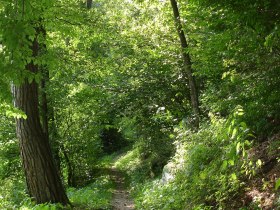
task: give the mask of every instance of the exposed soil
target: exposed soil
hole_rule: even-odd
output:
[[[275,184],[277,179],[280,178],[280,164],[279,160],[280,156],[280,133],[279,133],[254,147],[249,151],[250,159],[255,161],[259,159],[262,163],[262,167],[257,170],[257,174],[251,179],[246,181],[247,184],[245,188],[244,192],[239,195],[238,199],[234,199],[240,204],[235,206],[250,206],[252,207],[247,209],[256,209],[256,207],[263,210],[276,210],[280,209],[279,203],[280,195],[279,190],[275,190]]]
[[[111,177],[114,182],[116,187],[114,191],[113,192],[113,198],[111,203],[112,209],[113,210],[134,210],[134,203],[132,199],[130,197],[128,190],[126,189],[125,182],[125,177],[123,173],[119,171],[115,168],[112,168],[110,173]]]
[[[259,204],[257,206],[263,210],[280,209],[279,203],[278,199],[280,198],[279,190],[275,190],[275,185],[276,181],[280,176],[280,164],[279,159],[280,149],[279,145],[280,143],[280,132],[271,138],[252,149],[251,153],[256,157],[254,158],[262,161],[262,166],[259,170],[257,175],[255,179],[252,179],[249,183],[249,189],[245,192],[245,197],[252,202]]]

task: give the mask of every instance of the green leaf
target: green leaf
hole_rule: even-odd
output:
[[[245,140],[244,145],[246,146],[250,146],[251,144],[252,143],[248,140]]]
[[[228,162],[232,167],[234,164],[234,160],[229,160]]]
[[[28,79],[28,83],[31,84],[32,83],[34,78],[32,77],[34,76],[29,76]]]
[[[207,176],[207,173],[205,172],[201,172],[200,174],[200,178],[203,180],[205,180]]]
[[[237,128],[234,128],[232,134],[231,139],[232,137],[232,139],[236,137],[237,131],[238,131]]]
[[[36,83],[39,83],[41,80],[41,75],[40,74],[36,74],[34,78]]]
[[[228,162],[227,160],[224,160],[222,164],[222,169],[225,170],[227,168]]]
[[[236,146],[236,154],[238,155],[240,152],[240,147],[241,145],[239,141]]]
[[[241,122],[240,124],[244,130],[245,129],[247,128],[247,124],[245,122]]]
[[[259,158],[256,163],[256,164],[259,168],[260,166],[261,168],[262,162]]]
[[[237,180],[237,176],[234,172],[232,175],[231,173],[231,177],[233,180]]]
[[[279,190],[278,189],[280,186],[280,178],[278,178],[278,180],[276,182],[275,186],[275,190]]]
[[[228,134],[229,136],[232,130],[232,126],[231,124],[228,128]]]

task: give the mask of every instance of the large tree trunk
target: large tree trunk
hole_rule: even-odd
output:
[[[42,122],[42,127],[43,131],[48,139],[49,139],[49,124],[48,126],[49,118],[48,107],[47,92],[46,94],[47,88],[47,84],[49,80],[49,73],[47,69],[43,69],[42,72],[43,77],[41,83],[41,104]]]
[[[69,201],[67,197],[63,186],[55,166],[48,139],[46,133],[44,133],[40,122],[39,111],[38,84],[33,80],[30,84],[26,78],[21,85],[14,87],[15,106],[25,112],[27,116],[27,119],[16,119],[16,130],[20,143],[21,156],[27,184],[28,191],[31,197],[38,203],[50,202],[55,203],[69,204]],[[39,46],[37,39],[35,39],[32,44],[31,49],[33,52],[33,57],[38,56]],[[36,74],[39,67],[31,62],[26,66],[26,70]]]
[[[199,106],[198,93],[196,85],[194,75],[193,77],[193,72],[191,60],[190,56],[188,52],[188,45],[185,34],[184,33],[180,19],[180,14],[178,8],[177,1],[175,0],[170,0],[172,7],[174,16],[175,24],[180,40],[181,43],[182,53],[184,64],[184,72],[187,76],[190,89],[190,91],[191,103],[194,116],[193,124],[195,128],[199,128],[199,112],[200,114]]]
[[[43,77],[41,83],[41,91],[40,97],[41,95],[41,102],[40,100],[41,105],[41,109],[42,127],[43,131],[45,134],[48,141],[49,143],[50,141],[51,148],[56,166],[60,177],[62,177],[61,168],[61,162],[59,152],[59,136],[57,132],[56,125],[55,127],[54,112],[53,107],[49,106],[49,100],[47,96],[47,87],[49,83],[50,79],[49,78],[49,73],[48,69],[44,68],[43,67],[42,72]],[[46,46],[42,46],[45,48],[46,50]]]

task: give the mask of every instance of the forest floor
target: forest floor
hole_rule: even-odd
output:
[[[246,199],[250,202],[254,201],[259,203],[259,207],[263,210],[280,209],[279,204],[280,200],[276,201],[279,196],[279,190],[276,190],[275,187],[276,180],[280,177],[280,164],[279,160],[280,148],[280,133],[273,136],[265,141],[261,143],[256,147],[252,148],[249,154],[257,159],[262,160],[262,167],[257,172],[257,174],[254,179],[248,181],[248,186],[244,196],[246,204]],[[274,206],[277,205],[278,207]]]
[[[249,151],[249,155],[251,159],[257,160],[261,160],[262,167],[257,169],[254,177],[245,181],[246,185],[243,192],[242,192],[236,197],[231,201],[231,205],[241,207],[240,204],[243,206],[250,206],[253,202],[256,207],[251,209],[272,210],[280,210],[280,203],[279,190],[275,189],[275,185],[276,181],[280,176],[280,163],[279,159],[280,149],[280,132],[260,143]]]
[[[125,175],[120,171],[114,167],[112,167],[110,173],[111,178],[115,184],[115,188],[113,192],[113,197],[111,202],[112,210],[134,210],[134,203],[130,196],[125,183]]]

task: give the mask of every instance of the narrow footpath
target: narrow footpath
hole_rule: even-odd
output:
[[[112,208],[112,210],[133,210],[135,209],[133,200],[130,197],[128,190],[126,189],[125,182],[125,178],[123,174],[119,171],[116,168],[112,167],[110,175],[115,184],[115,189],[113,192],[113,196],[111,204]]]

